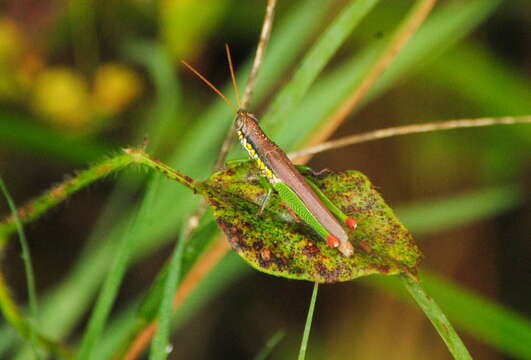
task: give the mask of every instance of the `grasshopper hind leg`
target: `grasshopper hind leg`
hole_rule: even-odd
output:
[[[323,202],[332,213],[347,226],[350,230],[356,230],[357,226],[357,221],[343,213],[336,205],[329,200],[326,196],[312,180],[306,177],[305,178],[308,183]],[[330,171],[328,169],[324,169],[323,171]],[[315,174],[323,172],[321,171]]]

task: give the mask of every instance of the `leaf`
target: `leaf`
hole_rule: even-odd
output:
[[[261,216],[255,216],[265,192],[258,179],[258,171],[251,161],[236,165],[232,165],[215,173],[203,183],[202,193],[210,203],[217,221],[235,251],[252,266],[262,272],[288,278],[330,283],[350,280],[372,274],[384,274],[389,275],[401,273],[415,274],[421,254],[408,230],[401,224],[392,211],[366,177],[357,171],[349,171],[342,173],[329,173],[318,176],[310,176],[332,202],[358,221],[358,230],[348,232],[355,249],[354,255],[349,258],[344,257],[336,249],[332,249],[305,224],[296,222],[288,210],[282,205],[279,197],[275,193],[271,198],[267,208]]]

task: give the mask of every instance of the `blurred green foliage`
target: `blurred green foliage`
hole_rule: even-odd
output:
[[[217,84],[229,80],[222,43],[230,43],[237,65],[237,77],[243,89],[257,40],[265,3],[230,0],[188,1],[71,1],[51,6],[29,6],[30,0],[8,0],[3,4],[0,22],[0,170],[18,205],[47,188],[75,167],[80,168],[122,147],[140,143],[148,136],[148,149],[187,175],[202,179],[209,176],[220,145],[233,119],[229,108],[177,64],[186,58]],[[398,215],[419,240],[426,240],[426,267],[447,277],[426,275],[425,285],[456,326],[485,345],[472,344],[472,355],[495,357],[502,353],[521,359],[531,358],[529,308],[528,270],[529,204],[525,204],[530,166],[531,128],[527,124],[421,135],[319,155],[315,166],[358,169],[366,173],[390,202],[395,203]],[[51,338],[76,344],[83,335],[85,320],[114,259],[124,256],[118,249],[131,220],[132,208],[140,207],[129,250],[130,261],[122,283],[117,277],[118,301],[107,323],[100,319],[94,358],[107,358],[120,351],[146,320],[147,303],[137,308],[142,299],[161,294],[161,287],[148,288],[168,254],[166,245],[177,236],[185,215],[194,209],[197,199],[186,189],[164,179],[134,169],[119,175],[113,185],[98,185],[68,201],[68,210],[60,209],[27,229],[35,265],[40,301],[38,329]],[[531,114],[529,41],[525,39],[531,7],[527,1],[441,1],[422,27],[339,132],[346,133],[402,124],[461,118]],[[295,284],[251,273],[233,253],[220,262],[173,317],[174,345],[189,358],[250,358],[280,328],[288,328],[286,337],[274,351],[274,358],[287,358],[297,350],[306,310],[296,304],[307,303],[309,294]],[[292,107],[277,119],[265,119],[266,132],[286,150],[302,147],[358,84],[413,0],[381,1],[345,40],[328,54],[315,52],[317,67]],[[349,2],[301,0],[279,3],[270,43],[250,107],[259,114],[272,114],[268,104],[279,103],[302,71],[299,63]],[[363,288],[330,287],[332,300],[321,287],[312,333],[308,353],[313,358],[364,357],[356,336],[372,329],[350,309],[366,314],[381,311]],[[183,251],[182,270],[184,275],[219,234],[209,213]],[[11,242],[4,254],[3,276],[22,305],[26,298],[17,247]],[[0,357],[23,359],[29,355],[27,344],[6,323],[0,330]],[[433,330],[434,341],[413,333],[417,346],[400,353],[407,358],[448,358]],[[374,354],[392,356],[391,339],[381,336],[372,339]],[[377,279],[362,281],[394,295],[400,290]],[[338,315],[355,326],[354,333],[346,332]],[[281,296],[291,307],[287,310],[274,301]],[[197,342],[207,337],[220,338],[206,345]],[[193,324],[204,318],[202,329]],[[228,84],[224,93],[232,94]]]

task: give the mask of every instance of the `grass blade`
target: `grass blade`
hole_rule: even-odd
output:
[[[0,112],[0,136],[3,148],[8,146],[18,150],[31,153],[50,160],[56,160],[74,165],[84,165],[92,161],[100,159],[100,158],[116,149],[109,144],[92,140],[82,139],[66,136],[58,132],[36,124],[31,117],[25,115],[2,109]]]
[[[310,304],[304,331],[298,356],[298,360],[304,360],[305,358],[308,343],[313,317],[316,301],[319,283],[315,282],[314,285]]]
[[[509,185],[497,186],[471,192],[440,200],[432,199],[427,201],[400,207],[397,209],[400,218],[407,227],[413,231],[415,236],[419,236],[461,226],[492,217],[501,214],[522,204],[522,195],[521,190],[517,185]]]
[[[471,360],[472,358],[468,351],[443,312],[431,297],[427,295],[420,283],[406,275],[401,275],[402,282],[411,295],[430,320],[449,349],[455,359]]]
[[[4,196],[15,220],[15,223],[18,234],[22,252],[21,256],[24,264],[26,281],[29,300],[29,304],[31,316],[29,330],[29,338],[32,345],[35,357],[40,358],[37,348],[36,333],[36,322],[38,315],[38,304],[35,285],[35,280],[29,247],[22,223],[18,215],[18,212],[13,200],[2,178],[0,176],[0,189]]]
[[[276,98],[269,110],[264,116],[264,122],[272,126],[292,112],[294,108],[298,106],[300,102],[310,87],[324,67],[353,30],[376,4],[379,0],[360,0],[358,1],[352,1],[337,17],[316,43],[305,57],[302,63],[295,74],[292,81],[288,84]]]
[[[279,330],[271,337],[265,345],[263,349],[254,357],[254,360],[265,360],[269,357],[271,353],[278,344],[284,337],[287,333],[283,330]]]
[[[130,256],[135,246],[137,228],[141,226],[145,226],[145,223],[138,223],[136,220],[144,213],[148,211],[152,202],[155,201],[157,186],[161,175],[155,175],[155,179],[148,188],[146,197],[147,201],[143,202],[138,211],[137,216],[133,216],[116,253],[114,262],[110,269],[93,311],[86,330],[82,338],[78,356],[81,360],[93,358],[93,350],[100,338],[105,324],[117,294],[120,285],[126,270]]]
[[[509,355],[519,359],[531,359],[531,321],[519,314],[482,296],[455,284],[434,274],[424,273],[422,277],[424,286],[432,297],[437,299],[453,323],[474,336]]]
[[[167,358],[168,354],[167,348],[168,348],[171,329],[171,320],[173,313],[173,299],[181,274],[184,245],[186,240],[185,235],[184,226],[169,265],[168,274],[165,282],[163,296],[159,309],[159,325],[153,340],[149,358],[155,360],[162,360]]]

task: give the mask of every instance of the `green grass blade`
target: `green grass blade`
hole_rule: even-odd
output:
[[[444,87],[449,91],[457,94],[464,99],[475,104],[490,116],[505,115],[525,115],[530,113],[531,87],[527,78],[521,76],[520,72],[501,60],[491,51],[477,44],[467,41],[445,53],[432,64],[421,70],[421,75],[431,82]],[[492,74],[496,75],[495,81],[491,78]]]
[[[368,94],[367,101],[380,94],[394,84],[407,73],[414,72],[426,64],[432,61],[460,41],[490,16],[502,0],[474,0],[466,2],[458,1],[450,2],[433,13],[406,46]]]
[[[8,146],[15,149],[37,155],[40,157],[46,156],[46,160],[55,159],[74,165],[85,165],[89,162],[97,160],[116,149],[106,143],[85,139],[66,136],[60,133],[38,125],[28,116],[7,111],[3,109],[0,112],[0,137],[2,140],[2,146]]]
[[[401,206],[396,209],[400,219],[417,237],[430,233],[435,233],[441,230],[458,227],[498,215],[515,208],[522,203],[522,198],[521,189],[515,185],[504,185],[489,188],[482,190],[470,192],[452,197],[438,200],[434,199],[405,206]]]
[[[270,355],[275,348],[279,343],[285,336],[286,334],[285,330],[279,330],[271,337],[265,345],[263,349],[254,357],[254,360],[267,360]]]
[[[456,1],[434,11],[393,62],[361,102],[359,109],[377,96],[381,95],[398,81],[407,75],[418,70],[419,66],[426,64],[468,34],[492,13],[499,2],[498,0],[475,0],[468,2]],[[344,63],[315,83],[296,110],[290,116],[290,121],[283,121],[280,128],[274,128],[273,139],[284,149],[289,151],[301,146],[308,137],[342,104],[345,99],[359,83],[370,66],[384,48],[383,44],[377,42]]]
[[[81,360],[93,358],[93,351],[99,340],[108,316],[113,305],[120,285],[124,275],[132,252],[135,246],[136,236],[136,231],[143,226],[147,226],[147,223],[140,223],[136,220],[143,214],[150,211],[150,206],[156,199],[157,185],[161,175],[155,175],[156,180],[150,183],[150,187],[147,190],[146,201],[141,205],[138,211],[138,216],[134,216],[127,231],[126,231],[115,256],[115,259],[110,269],[91,316],[85,332],[82,338],[78,355]]]
[[[306,353],[313,317],[316,301],[319,283],[315,282],[313,288],[313,290],[310,304],[306,321],[304,332],[299,351],[298,360],[304,360]]]
[[[182,134],[184,129],[184,118],[180,116],[182,93],[175,72],[175,67],[173,61],[165,48],[154,42],[142,41],[132,41],[127,43],[123,47],[123,52],[129,57],[135,61],[145,66],[150,76],[157,92],[157,97],[152,110],[148,115],[143,128],[137,133],[143,137],[147,135],[149,142],[148,144],[149,152],[157,152],[162,142],[167,139],[167,134],[172,134],[172,138],[175,139],[175,134]]]
[[[435,299],[448,317],[456,326],[504,353],[518,359],[531,359],[531,321],[521,315],[463,287],[455,284],[431,272],[423,271],[420,275],[423,287]],[[400,299],[408,301],[412,299],[406,293],[402,284],[395,279],[380,277],[361,280],[362,283],[373,287],[377,287],[395,295]]]
[[[29,330],[29,338],[33,348],[35,357],[40,358],[37,348],[36,330],[37,326],[36,322],[38,317],[38,303],[35,284],[35,279],[29,247],[23,226],[21,221],[19,218],[17,209],[13,200],[1,176],[0,177],[0,189],[4,196],[7,202],[13,217],[14,217],[22,252],[21,256],[23,260],[25,271],[26,282],[29,299],[30,314],[31,314]]]
[[[213,298],[221,294],[228,285],[232,284],[250,271],[250,269],[235,253],[229,253],[202,281],[187,298],[172,317],[172,328],[175,329],[184,325],[194,314],[205,306]],[[138,311],[138,305],[132,305],[121,313],[116,321],[111,324],[102,339],[101,344],[96,350],[95,357],[103,359],[110,358],[122,349],[125,344],[129,344],[131,333],[137,333],[130,330],[138,326],[139,320],[135,315]],[[147,325],[145,321],[139,321],[143,326]],[[116,322],[123,322],[123,327],[118,325]],[[126,321],[122,321],[124,317],[129,319]],[[136,321],[129,321],[134,318]]]
[[[379,0],[360,0],[353,1],[343,9],[317,42],[311,49],[305,57],[294,76],[292,81],[286,86],[276,98],[269,110],[264,116],[264,123],[269,126],[273,126],[282,119],[287,118],[292,111],[300,104],[300,102],[310,87],[325,66],[354,29],[376,4]]]
[[[173,299],[179,280],[181,273],[184,244],[186,240],[185,231],[181,231],[181,235],[175,249],[169,265],[168,274],[164,286],[163,297],[159,309],[159,325],[153,340],[149,358],[153,360],[162,360],[167,358],[168,354],[167,348],[168,348],[171,329],[171,320],[173,313]],[[186,227],[182,226],[184,230]]]
[[[402,275],[401,278],[405,287],[430,320],[447,346],[454,358],[460,360],[467,360],[472,358],[468,351],[443,312],[437,304],[424,290],[420,283],[412,279],[406,275]]]
[[[452,322],[464,330],[485,342],[509,355],[519,359],[531,359],[531,321],[527,318],[488,299],[434,274],[422,273],[424,287],[441,305]]]

